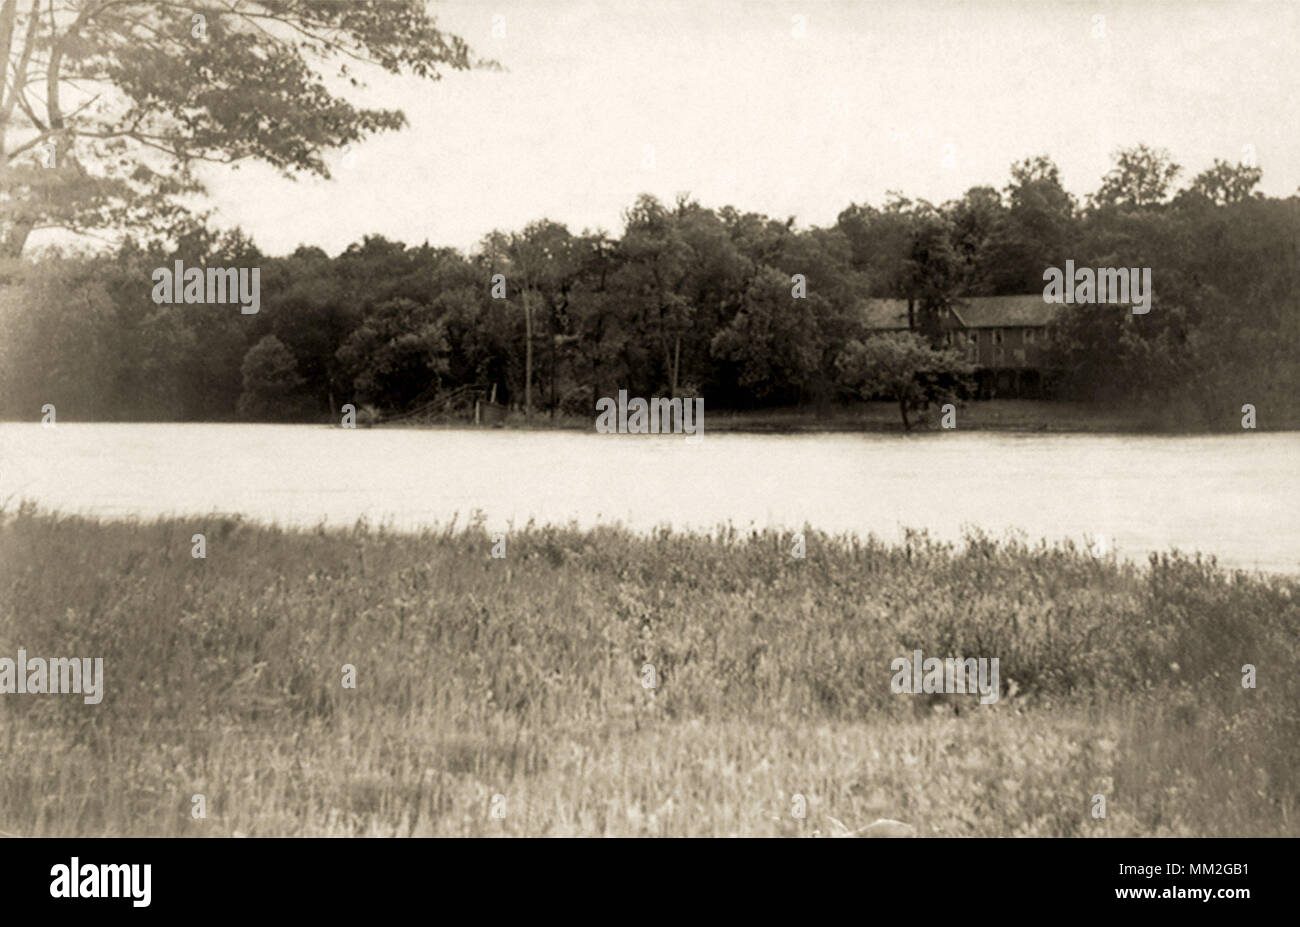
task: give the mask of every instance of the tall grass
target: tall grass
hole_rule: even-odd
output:
[[[806,531],[807,558],[791,558],[792,536],[775,532],[651,533],[528,526],[509,534],[505,559],[495,559],[481,523],[404,535],[362,523],[349,530],[288,531],[223,517],[104,523],[21,508],[0,516],[0,656],[103,656],[106,696],[98,706],[71,695],[0,695],[0,831],[31,835],[825,834],[831,817],[856,826],[882,815],[911,821],[923,835],[1295,835],[1300,776],[1300,585],[1295,578],[1226,573],[1211,561],[1170,554],[1138,566],[1064,547],[972,535],[956,546],[913,533],[898,545]],[[1004,697],[992,706],[969,696],[892,694],[890,660],[919,649],[927,656],[998,656]],[[192,534],[207,535],[207,559],[191,558]],[[1258,688],[1241,687],[1245,663],[1258,667]],[[356,666],[356,689],[342,687],[343,664]],[[205,796],[207,818],[192,817],[193,795]],[[1106,795],[1106,818],[1092,817],[1095,794]],[[644,664],[653,665],[657,688],[642,687]],[[792,817],[796,794],[807,801],[807,818]],[[234,682],[263,663],[253,682]]]

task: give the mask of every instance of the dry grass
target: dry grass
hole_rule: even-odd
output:
[[[494,835],[807,835],[832,832],[831,817],[856,829],[879,816],[908,821],[923,835],[1296,835],[1300,769],[1300,584],[1293,578],[1229,575],[1210,563],[1169,555],[1140,568],[1071,549],[972,538],[955,548],[917,535],[898,545],[807,533],[807,559],[792,560],[790,535],[702,535],[527,527],[509,535],[506,559],[493,559],[481,524],[408,536],[360,525],[349,531],[292,532],[219,517],[108,524],[23,510],[0,516],[0,655],[104,656],[107,693],[99,706],[70,695],[0,695],[0,831],[30,835]],[[1018,694],[981,708],[973,697],[892,695],[890,660],[919,648],[928,656],[998,656],[1004,690],[1013,680]],[[1258,666],[1259,688],[1241,688],[1242,663]],[[207,560],[192,559],[190,536],[207,534]],[[193,794],[206,795],[207,819],[190,817]],[[356,665],[357,688],[342,688],[342,664]],[[659,687],[642,688],[641,667],[654,664]],[[1106,795],[1107,818],[1093,819],[1091,798]],[[796,793],[807,801],[806,819],[791,816]]]

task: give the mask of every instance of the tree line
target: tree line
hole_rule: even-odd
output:
[[[349,402],[392,416],[457,398],[489,396],[537,415],[590,415],[602,395],[704,396],[711,408],[815,407],[876,394],[916,404],[934,397],[916,384],[939,383],[960,393],[963,363],[941,347],[940,319],[954,300],[967,296],[1042,293],[1044,270],[1073,259],[1077,265],[1153,268],[1153,309],[1141,317],[1098,306],[1067,307],[1049,333],[1052,395],[1109,404],[1159,404],[1190,423],[1215,420],[1243,402],[1282,405],[1300,394],[1300,197],[1268,198],[1258,194],[1259,168],[1218,161],[1175,191],[1181,169],[1166,152],[1140,145],[1120,152],[1095,193],[1079,202],[1064,189],[1057,166],[1043,155],[1015,163],[1005,187],[980,186],[941,206],[891,193],[882,205],[850,204],[830,227],[797,228],[794,219],[705,206],[686,195],[669,204],[643,194],[625,211],[622,234],[571,230],[548,219],[488,235],[472,253],[370,235],[334,257],[308,245],[282,257],[265,256],[245,234],[190,224],[166,240],[129,238],[95,254],[50,251],[8,260],[0,271],[0,416],[30,420],[47,401],[66,419],[329,421]],[[180,261],[187,267],[260,267],[260,310],[250,316],[229,305],[160,305],[151,298],[153,272]],[[874,297],[904,298],[914,310],[915,334],[886,340],[864,327],[863,300]]]

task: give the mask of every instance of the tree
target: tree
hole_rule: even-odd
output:
[[[1212,167],[1197,175],[1186,192],[1203,197],[1214,205],[1229,205],[1251,197],[1252,189],[1262,180],[1262,171],[1257,167],[1241,164],[1235,165],[1215,159]]]
[[[945,204],[944,210],[951,227],[950,236],[958,267],[959,278],[958,288],[963,296],[991,295],[994,269],[989,260],[994,232],[1005,219],[1006,212],[1000,193],[991,186],[971,187],[960,200]]]
[[[725,328],[718,332],[711,346],[716,357],[736,366],[739,385],[757,399],[795,400],[814,384],[822,358],[822,339],[817,309],[826,298],[815,292],[805,299],[792,300],[790,277],[773,268],[763,268],[746,292],[743,307]]]
[[[861,297],[869,290],[866,276],[852,269],[850,245],[845,235],[838,227],[809,229],[785,236],[782,248],[774,265],[783,273],[787,312],[809,328],[812,335],[811,344],[817,352],[817,357],[803,368],[797,384],[797,397],[801,402],[811,398],[823,407],[834,398],[839,389],[835,379],[834,358],[848,341],[866,334],[860,307]],[[792,302],[788,300],[794,274],[804,274],[808,297]]]
[[[191,168],[198,162],[233,164],[252,158],[266,162],[290,176],[300,172],[329,177],[322,153],[406,123],[401,110],[357,108],[330,89],[341,82],[360,88],[367,67],[437,80],[443,68],[495,67],[493,62],[475,62],[464,40],[441,31],[418,0],[185,0],[0,0],[0,56],[4,77],[0,105],[0,256],[20,256],[32,231],[55,226],[72,230],[142,228],[175,232],[186,213],[177,197],[203,189]]]
[[[888,191],[885,208],[878,209],[867,204],[852,204],[838,215],[836,227],[844,234],[849,243],[853,268],[865,274],[871,297],[915,299],[910,290],[913,280],[904,267],[912,247],[915,221],[914,203],[896,191]]]
[[[593,410],[601,395],[612,395],[612,391],[629,382],[625,371],[620,366],[635,338],[624,301],[612,290],[611,283],[616,279],[619,257],[615,242],[602,231],[583,235],[579,245],[584,255],[583,270],[568,307],[568,316],[577,338],[574,352],[576,373],[586,386],[587,397],[571,394],[568,399],[573,406],[583,405],[585,411]]]
[[[296,360],[287,347],[273,335],[267,335],[248,351],[241,366],[243,389],[238,401],[238,412],[242,417],[257,419],[293,419],[299,399],[298,392],[306,381],[298,374]]]
[[[548,403],[553,417],[557,400],[558,349],[565,335],[563,322],[568,308],[570,292],[582,268],[585,255],[579,240],[574,238],[564,225],[548,220],[529,223],[521,234],[511,236],[510,251],[523,275],[526,330],[526,413],[531,416],[531,398],[533,330],[537,310],[544,308],[550,373]]]
[[[694,308],[683,293],[692,253],[681,232],[679,216],[669,211],[653,196],[643,194],[625,214],[626,226],[620,249],[624,261],[622,277],[636,303],[642,330],[657,340],[670,397],[676,397],[681,371],[681,345],[683,337],[691,328],[694,320]]]
[[[122,415],[115,391],[120,326],[116,324],[117,308],[105,284],[106,260],[90,261],[54,256],[45,258],[39,267],[29,267],[27,273],[15,272],[12,282],[0,289],[0,392],[8,414],[27,419],[47,401],[56,405],[60,419],[111,420]],[[32,305],[52,307],[49,312],[30,312]]]
[[[1060,266],[1071,251],[1074,235],[1076,202],[1063,187],[1058,166],[1047,156],[1036,156],[1012,164],[1011,180],[1004,192],[1007,208],[993,232],[988,247],[987,265],[992,269],[992,289],[995,294],[1021,294],[1041,291],[1043,270],[1051,266]]]
[[[684,276],[679,285],[679,292],[691,309],[692,327],[683,333],[680,368],[692,372],[691,386],[697,396],[706,383],[711,389],[716,389],[716,364],[711,353],[711,342],[736,314],[743,304],[748,284],[755,275],[755,266],[742,252],[722,219],[716,212],[693,201],[680,201],[676,213],[677,226],[688,251]],[[811,273],[806,265],[802,272]]]
[[[430,307],[402,298],[386,301],[370,308],[357,329],[350,334],[338,351],[338,357],[362,399],[373,402],[382,408],[404,410],[433,397],[449,368],[447,357],[450,347],[446,339],[446,327]]]
[[[1128,206],[1136,208],[1148,208],[1162,203],[1166,198],[1170,185],[1182,168],[1176,164],[1167,150],[1150,148],[1143,143],[1131,148],[1117,150],[1112,156],[1115,166],[1102,180],[1101,186],[1093,198],[1094,206]]]
[[[252,327],[258,335],[267,330],[278,337],[297,359],[298,371],[304,380],[305,391],[312,397],[317,408],[330,412],[338,409],[334,394],[341,385],[337,348],[358,323],[365,300],[346,295],[336,273],[343,262],[333,262],[318,248],[301,247],[287,257],[262,262],[262,308],[254,318]]]
[[[932,209],[928,208],[915,215],[911,238],[911,246],[902,267],[909,302],[916,301],[915,327],[936,347],[942,336],[942,319],[952,303],[963,280],[960,258],[953,246],[951,226],[945,217]]]
[[[582,244],[561,224],[546,219],[531,223],[518,233],[491,232],[483,241],[482,252],[490,275],[505,274],[508,290],[517,293],[523,309],[524,331],[524,389],[526,418],[531,419],[534,358],[534,332],[539,310],[547,309],[547,330],[550,335],[551,397],[554,408],[559,322],[568,306],[569,294],[586,258]]]
[[[974,369],[956,349],[938,350],[931,348],[921,336],[911,332],[891,332],[861,341],[851,340],[836,360],[836,366],[844,385],[868,401],[877,396],[897,402],[905,431],[910,429],[909,411],[927,407],[930,403],[955,400],[957,387]]]

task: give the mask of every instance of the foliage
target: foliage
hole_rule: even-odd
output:
[[[287,173],[329,177],[324,152],[406,124],[401,110],[356,107],[332,88],[342,84],[358,89],[369,72],[407,73],[436,81],[444,69],[465,69],[477,64],[462,38],[440,31],[419,0],[250,0],[236,5],[218,0],[194,0],[181,4],[151,0],[0,0],[0,62],[6,75],[0,103],[0,255],[20,256],[32,231],[41,228],[181,231],[189,221],[181,196],[202,191],[193,165],[261,160]]]
[[[1163,149],[1153,149],[1145,145],[1139,145],[1129,149],[1120,149],[1114,153],[1115,166],[1104,178],[1093,202],[1099,206],[1113,206],[1122,205],[1139,208],[1155,206],[1165,201],[1171,184],[1181,170],[1181,166],[1173,162],[1169,152]]]
[[[338,351],[339,360],[352,379],[359,398],[390,408],[404,408],[435,395],[441,378],[448,370],[446,355],[449,350],[445,326],[430,307],[404,298],[399,298],[376,304],[363,318],[359,327],[350,334]]]
[[[876,336],[863,341],[850,341],[835,362],[844,386],[854,390],[864,399],[878,397],[892,400],[898,404],[904,428],[910,429],[909,411],[925,408],[931,404],[957,400],[956,387],[963,385],[963,379],[973,373],[973,367],[956,349],[937,350],[929,346],[924,339],[912,332],[899,332]]]
[[[287,347],[273,335],[267,335],[248,351],[241,366],[243,389],[238,401],[238,410],[241,417],[253,419],[292,418],[299,392],[305,380],[298,374],[296,360]]]
[[[601,396],[704,395],[713,410],[816,405],[824,411],[849,388],[859,397],[868,377],[846,384],[840,359],[851,342],[866,343],[864,300],[874,296],[907,300],[913,332],[940,349],[946,309],[964,296],[1040,293],[1045,267],[1151,267],[1154,293],[1151,312],[1136,317],[1117,307],[1079,305],[1063,308],[1052,331],[1045,362],[1059,398],[1105,403],[1113,409],[1158,409],[1174,427],[1236,427],[1243,402],[1270,408],[1264,422],[1282,423],[1300,392],[1300,200],[1253,195],[1258,168],[1217,163],[1172,198],[1160,184],[1171,168],[1165,155],[1140,148],[1121,156],[1107,188],[1130,193],[1093,197],[1082,210],[1063,188],[1057,167],[1042,155],[1016,162],[1004,191],[981,185],[941,207],[892,194],[883,207],[852,203],[831,227],[800,229],[793,222],[727,207],[712,210],[684,195],[670,205],[644,194],[629,207],[621,236],[537,220],[518,232],[493,231],[473,254],[368,236],[333,257],[306,245],[283,257],[267,257],[240,231],[218,234],[195,224],[173,239],[127,240],[108,252],[10,260],[0,267],[0,415],[30,419],[48,401],[69,419],[231,419],[241,414],[242,365],[251,348],[272,335],[290,352],[303,383],[280,416],[335,421],[344,402],[373,403],[384,417],[409,411],[453,390],[554,414],[593,407]],[[157,305],[150,299],[152,273],[179,260],[187,267],[257,267],[262,273],[261,312],[246,316],[230,305]],[[952,372],[919,389],[957,388]]]

